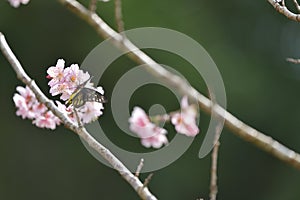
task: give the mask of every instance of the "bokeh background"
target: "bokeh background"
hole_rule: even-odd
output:
[[[275,11],[267,1],[247,1],[233,0],[229,1],[167,0],[154,0],[150,1],[132,0],[123,2],[123,12],[126,29],[151,26],[169,28],[185,33],[200,43],[207,50],[218,66],[226,86],[228,110],[244,121],[275,138],[300,153],[300,83],[300,65],[290,64],[285,61],[285,57],[300,57],[300,24],[289,20]],[[23,120],[14,114],[16,110],[12,100],[16,86],[22,84],[16,77],[15,73],[1,54],[0,56],[1,124],[0,151],[0,199],[6,200],[33,199],[73,199],[139,199],[132,188],[113,170],[101,164],[89,154],[77,136],[63,127],[59,127],[54,131],[40,129],[32,125],[30,120]],[[33,0],[27,5],[14,10],[5,0],[0,2],[0,29],[5,35],[12,48],[29,74],[49,97],[46,75],[46,69],[56,63],[57,58],[64,58],[68,64],[81,63],[87,54],[102,40],[89,25],[55,1]],[[300,199],[300,171],[278,160],[237,136],[224,128],[221,138],[218,171],[219,199],[295,200]],[[198,160],[198,152],[204,135],[199,134],[193,144],[183,156],[168,167],[155,172],[150,184],[151,191],[160,199],[195,199],[201,197],[208,200],[211,156]],[[178,103],[170,91],[166,88],[155,85],[141,87],[132,97],[128,108],[138,105],[146,109],[157,103],[164,105],[167,111],[178,109]],[[128,137],[115,125],[108,102],[100,120],[108,136],[113,141],[124,148],[145,151],[137,139]],[[206,95],[207,89],[201,78],[194,75],[186,62],[167,52],[151,50],[146,51],[158,61],[172,66],[184,74],[191,84]],[[125,72],[136,65],[128,59],[123,57],[115,61],[100,81],[109,98],[116,82]],[[113,2],[98,3],[98,13],[115,28]],[[209,120],[206,114],[201,113],[200,127],[204,134]],[[169,137],[175,136],[174,130],[169,126]],[[148,174],[142,174],[140,178],[145,179]]]

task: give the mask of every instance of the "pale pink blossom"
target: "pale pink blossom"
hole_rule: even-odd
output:
[[[15,89],[20,93],[16,93],[13,98],[13,100],[17,108],[16,114],[24,119],[27,118],[33,120],[33,124],[34,124],[39,127],[44,128],[55,129],[56,125],[60,125],[60,121],[56,116],[55,117],[51,111],[48,111],[47,107],[43,104],[39,103],[34,94],[28,86],[24,87],[19,86]]]
[[[141,138],[141,141],[142,145],[148,148],[152,146],[154,148],[161,148],[163,144],[168,144],[168,140],[166,136],[167,132],[165,129],[158,127],[154,127],[154,131],[153,129],[154,135],[149,137]]]
[[[37,102],[32,106],[32,109],[37,115],[45,113],[48,109],[44,104]]]
[[[139,107],[135,107],[133,110],[131,117],[129,119],[130,127],[129,127],[131,131],[137,134],[141,140],[142,144],[146,147],[150,147],[159,148],[164,144],[165,144],[169,143],[166,137],[167,132],[166,130],[162,128],[157,126],[151,122],[147,114],[146,114],[144,110]]]
[[[50,92],[52,96],[61,95],[59,98],[65,101],[68,100],[75,90],[79,87],[88,87],[98,92],[103,95],[104,91],[102,87],[95,88],[91,82],[86,81],[92,79],[88,72],[80,71],[78,64],[73,64],[69,67],[65,67],[65,62],[63,59],[59,59],[55,66],[48,67],[47,74],[47,78],[50,79],[48,84],[50,87]],[[32,91],[26,86],[25,88],[21,87],[17,87],[18,93],[14,94],[13,100],[17,108],[16,114],[24,119],[27,118],[33,120],[33,124],[39,127],[44,128],[54,129],[60,124],[60,120],[43,104],[39,103]],[[59,110],[67,115],[74,123],[78,122],[75,113],[75,109],[79,117],[80,122],[89,123],[95,120],[104,113],[101,111],[104,109],[103,104],[96,102],[87,102],[79,108],[73,108],[72,104],[68,107],[57,100],[56,102]]]
[[[64,82],[65,83],[58,83],[51,87],[49,91],[52,96],[56,96],[57,95],[62,94],[60,98],[60,99],[64,100],[64,101],[68,99],[73,92],[69,89],[69,85],[68,84]]]
[[[51,88],[52,87],[57,84],[62,82],[64,77],[64,73],[65,61],[62,59],[58,59],[56,66],[52,66],[48,68],[47,73],[48,74],[47,78],[51,79],[48,84]]]
[[[89,123],[96,120],[97,118],[103,114],[104,113],[100,110],[104,109],[104,108],[102,103],[94,102],[87,102],[83,107],[79,109],[79,115],[83,123]]]
[[[77,121],[75,120],[77,120],[73,110],[69,105],[69,107],[65,107],[67,106],[63,104],[59,101],[56,101],[57,106],[60,111],[61,112],[68,116],[72,121],[76,123]]]
[[[55,126],[60,124],[60,120],[50,111],[47,111],[41,115],[37,116],[35,120],[33,120],[33,124],[40,128],[46,128],[54,130],[57,127]]]
[[[87,71],[85,74],[81,69],[80,71],[78,64],[73,64],[69,67],[65,68],[64,73],[64,77],[65,75],[66,82],[68,82],[70,86],[70,89],[74,91],[78,85],[82,84],[90,78],[90,76]]]
[[[100,86],[99,85],[96,89],[100,94],[104,95],[104,91],[102,87]]]
[[[29,3],[29,0],[8,0],[11,6],[15,7],[16,8],[20,6],[20,4],[24,4],[24,5]]]
[[[30,88],[26,86],[25,88],[18,86],[16,89],[19,93],[14,94],[13,100],[17,108],[16,114],[18,115],[16,116],[20,116],[24,119],[26,118],[30,119],[33,119],[35,116],[36,115],[34,110],[33,109],[33,105],[37,102],[35,97]]]
[[[14,102],[16,107],[17,107],[16,115],[19,116],[20,116],[24,119],[27,118],[32,119],[34,117],[34,113],[32,112],[29,113],[29,109],[25,101],[25,98],[18,94],[14,94],[13,99]]]
[[[181,112],[176,113],[171,116],[171,121],[173,125],[174,125],[177,132],[188,136],[194,136],[198,134],[199,133],[199,129],[196,123],[197,112],[195,108],[191,105],[188,104],[188,100],[187,96],[184,96],[181,101]]]
[[[104,91],[102,87],[96,87],[98,88],[93,87],[93,83],[86,80],[92,79],[88,72],[85,72],[79,68],[78,64],[72,64],[68,67],[65,67],[65,62],[63,59],[59,59],[55,67],[50,67],[48,71],[47,70],[48,76],[51,79],[49,83],[50,89],[50,93],[54,96],[61,94],[60,99],[64,100],[64,101],[68,100],[78,86],[83,87],[82,84],[86,84],[83,86],[97,91],[98,92],[103,95]],[[95,120],[104,113],[101,111],[104,109],[103,104],[96,102],[87,102],[79,108],[76,108],[76,111],[82,123],[89,123]],[[76,119],[74,115],[74,109],[72,103],[68,108],[64,108],[69,110],[70,114],[68,114],[73,120]],[[53,79],[57,79],[54,82]],[[53,82],[50,84],[51,80]]]

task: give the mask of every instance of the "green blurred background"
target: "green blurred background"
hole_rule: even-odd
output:
[[[123,2],[123,11],[126,29],[151,26],[169,28],[185,33],[199,42],[210,54],[219,68],[226,86],[228,110],[247,123],[277,139],[300,153],[300,109],[299,105],[300,95],[300,66],[285,62],[285,57],[300,57],[300,24],[289,20],[275,11],[267,1],[247,1],[233,0],[229,1],[165,0],[132,0]],[[113,170],[101,164],[89,154],[76,135],[62,127],[54,131],[40,129],[32,125],[30,120],[23,120],[15,115],[15,109],[12,99],[16,86],[21,84],[11,67],[1,54],[0,59],[1,115],[0,162],[0,199],[6,200],[31,199],[96,199],[139,199],[132,188]],[[6,1],[0,1],[0,29],[5,35],[12,48],[29,74],[49,96],[47,82],[45,78],[47,68],[56,63],[57,58],[64,58],[68,64],[81,63],[87,54],[102,40],[89,25],[67,10],[56,1],[33,0],[27,5],[14,10]],[[219,199],[295,200],[300,199],[300,172],[241,139],[229,131],[225,129],[221,137],[218,174]],[[168,167],[155,172],[150,184],[151,191],[160,199],[195,199],[199,197],[209,199],[210,155],[200,160],[197,156],[204,135],[199,134],[187,152],[179,159]],[[161,103],[169,111],[179,108],[174,97],[166,88],[153,85],[140,88],[132,97],[129,107],[139,105],[146,109],[155,103]],[[193,86],[207,95],[207,90],[201,78],[194,75],[186,62],[166,52],[149,50],[147,52],[160,62],[174,67],[184,74]],[[132,148],[138,151],[144,151],[137,139],[131,138],[118,129],[113,120],[108,102],[101,123],[113,141],[124,148]],[[136,64],[123,56],[112,64],[101,81],[109,98],[114,85],[120,76]],[[98,11],[105,20],[114,27],[113,2],[99,3]],[[205,133],[209,119],[206,114],[201,113],[200,128]],[[168,126],[170,137],[174,136],[173,128]],[[144,179],[149,174],[142,174],[140,178]]]

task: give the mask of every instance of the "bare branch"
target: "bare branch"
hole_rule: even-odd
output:
[[[122,0],[115,0],[115,18],[118,32],[123,32],[124,30],[124,24],[122,14]]]
[[[20,63],[16,57],[13,53],[6,41],[4,36],[0,31],[0,48],[3,54],[6,58],[16,73],[18,78],[32,90],[39,102],[40,102],[46,105],[48,109],[52,111],[62,122],[65,126],[74,132],[78,134],[81,138],[87,142],[89,146],[98,152],[103,158],[109,162],[114,169],[118,171],[123,178],[130,184],[139,195],[143,199],[152,200],[156,200],[155,196],[151,194],[147,187],[145,187],[143,183],[126,168],[123,163],[119,160],[106,148],[90,135],[84,127],[79,127],[72,122],[64,113],[60,112],[56,105],[44,95],[37,85],[26,73]]]
[[[258,147],[271,154],[277,158],[299,169],[300,169],[300,155],[294,151],[288,148],[275,140],[271,137],[264,134],[246,124],[225,110],[221,106],[217,105],[212,106],[212,102],[206,97],[185,82],[184,80],[168,71],[139,49],[130,41],[124,38],[103,21],[97,14],[91,13],[83,6],[78,2],[74,0],[57,0],[60,2],[77,15],[83,19],[93,27],[99,35],[106,39],[110,38],[113,44],[118,48],[122,50],[132,52],[128,56],[134,61],[140,64],[145,64],[147,70],[158,78],[164,80],[168,85],[176,86],[178,90],[189,96],[192,99],[198,101],[200,108],[207,113],[211,114],[213,110],[220,117],[225,119],[225,124],[231,131],[245,140],[254,144]],[[267,0],[276,6],[276,7],[281,8],[279,4],[273,0]]]
[[[295,21],[300,22],[300,14],[296,14],[292,12],[285,6],[285,2],[284,1],[274,0],[268,0],[268,1],[275,9],[275,10],[284,15],[288,18]],[[299,7],[296,8],[299,10]],[[296,0],[294,0],[295,3]],[[281,2],[282,4],[279,3]],[[296,3],[298,4],[297,1]]]
[[[296,64],[299,64],[300,63],[300,59],[289,58],[285,59],[289,62]]]

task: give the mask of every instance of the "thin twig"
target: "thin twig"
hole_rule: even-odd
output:
[[[215,130],[214,143],[215,144],[213,149],[212,156],[211,171],[210,190],[210,200],[216,200],[218,191],[217,178],[217,168],[218,152],[220,144],[219,139],[220,135],[222,131],[222,120],[220,120],[217,116],[218,122],[218,123]],[[215,95],[212,93],[210,93],[210,97],[212,101],[212,102],[216,102]]]
[[[212,156],[211,176],[210,187],[210,200],[216,200],[217,195],[218,191],[217,180],[217,166],[218,152],[220,143],[218,140],[213,149]]]
[[[91,12],[95,12],[97,8],[97,1],[99,0],[90,0],[90,3],[89,8]]]
[[[296,64],[299,64],[300,63],[300,59],[289,58],[285,59],[289,62]]]
[[[282,4],[281,3],[280,5],[280,1],[274,0],[268,0],[268,1],[275,9],[275,10],[284,15],[288,18],[295,21],[300,22],[300,14],[296,14],[291,11],[285,6],[284,1],[281,2]],[[298,7],[297,8],[298,10]]]
[[[144,159],[143,158],[141,159],[136,171],[135,176],[138,177],[139,177],[141,170],[143,167],[144,163]]]
[[[222,130],[222,125],[223,124],[219,123],[216,128],[215,140],[214,144],[215,143],[212,154],[211,174],[210,187],[210,200],[216,200],[217,195],[218,191],[217,180],[217,167],[218,153],[220,144],[219,140],[218,140]]]
[[[144,187],[148,187],[149,184],[153,176],[153,173],[150,173],[145,180],[143,185]]]
[[[83,19],[93,27],[99,35],[106,39],[109,38],[116,47],[124,51],[132,53],[126,54],[134,61],[140,64],[144,64],[147,70],[158,78],[163,80],[168,84],[176,87],[190,98],[197,101],[201,109],[210,115],[213,111],[221,117],[225,119],[225,124],[231,131],[245,140],[254,144],[261,149],[271,154],[277,158],[293,166],[298,169],[300,169],[300,155],[294,151],[288,148],[272,138],[273,137],[268,136],[246,124],[218,105],[212,106],[212,102],[206,97],[200,93],[178,76],[173,74],[157,63],[151,58],[132,43],[127,38],[125,42],[123,37],[115,31],[96,14],[92,14],[83,6],[78,2],[74,0],[57,0],[60,2],[77,15]],[[267,0],[272,2],[271,0]]]
[[[60,111],[53,101],[49,100],[42,92],[35,82],[27,75],[20,63],[10,48],[5,39],[4,35],[0,32],[0,48],[3,54],[6,58],[16,73],[18,78],[32,90],[39,102],[45,104],[49,110],[51,110],[62,122],[65,126],[74,132],[78,134],[81,138],[87,142],[89,146],[98,152],[103,158],[109,162],[114,169],[118,171],[123,178],[130,184],[139,195],[143,199],[156,200],[156,198],[144,185],[140,180],[129,171],[123,163],[119,160],[106,148],[90,135],[84,127],[79,127],[70,120],[65,114]]]
[[[115,0],[115,18],[118,32],[120,33],[124,31],[124,24],[122,14],[122,1],[120,0]]]

